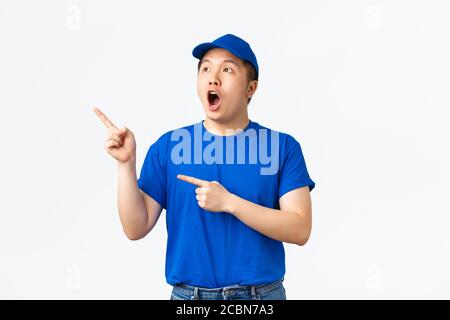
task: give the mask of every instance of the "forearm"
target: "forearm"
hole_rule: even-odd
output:
[[[148,219],[148,216],[144,201],[137,185],[136,164],[134,159],[126,164],[118,162],[118,207],[120,219],[125,233],[131,239],[136,239],[141,237],[146,227]]]
[[[286,211],[269,208],[256,204],[232,194],[228,203],[227,212],[233,215],[247,225],[259,232],[275,240],[302,245],[306,243],[309,237],[311,230],[311,222],[306,215],[296,212]]]

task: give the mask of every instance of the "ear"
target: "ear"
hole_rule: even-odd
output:
[[[255,92],[258,86],[258,80],[253,80],[249,82],[247,89],[247,98],[251,98]]]

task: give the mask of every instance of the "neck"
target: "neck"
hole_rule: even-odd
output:
[[[229,131],[235,131],[239,129],[243,130],[248,126],[249,122],[248,114],[244,115],[236,118],[226,122],[222,122],[207,118],[205,119],[204,124],[205,128],[210,132],[217,135],[229,135],[234,133]]]

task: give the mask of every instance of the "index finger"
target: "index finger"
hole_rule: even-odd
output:
[[[199,179],[194,177],[183,175],[177,175],[177,178],[184,181],[195,185],[200,187],[204,187],[210,182],[203,180]]]
[[[108,128],[113,128],[118,129],[108,118],[105,114],[98,109],[99,108],[94,107],[94,109],[93,109],[96,114],[105,125]]]

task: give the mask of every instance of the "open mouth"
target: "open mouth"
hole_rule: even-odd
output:
[[[213,111],[215,111],[219,108],[221,101],[221,99],[219,95],[216,91],[212,90],[209,90],[207,96],[209,104],[209,109]]]

